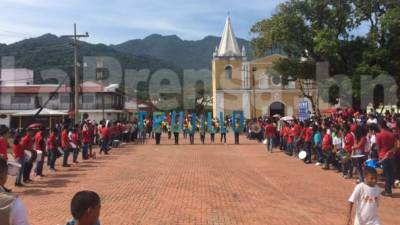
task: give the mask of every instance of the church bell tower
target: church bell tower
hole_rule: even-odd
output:
[[[242,65],[246,60],[246,51],[243,45],[242,50],[241,51],[232,28],[230,16],[227,16],[223,32],[219,46],[215,50],[213,54],[212,67],[212,83],[213,105],[213,114],[216,118],[221,111],[225,114],[230,114],[234,110],[238,110],[242,108],[242,104],[238,104],[235,100],[236,96],[228,93],[242,88]]]

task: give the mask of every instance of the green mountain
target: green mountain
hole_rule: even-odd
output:
[[[111,45],[112,48],[122,52],[129,53],[133,55],[147,55],[170,62],[184,69],[210,69],[212,57],[216,46],[219,46],[220,41],[220,37],[208,36],[201,40],[195,41],[188,41],[180,39],[177,35],[163,36],[158,34],[154,34],[142,39],[131,40],[117,45]],[[248,58],[251,58],[252,53],[251,52],[250,42],[243,39],[238,39],[239,47],[245,46],[247,52]]]
[[[28,39],[8,45],[0,44],[0,56],[15,56],[15,68],[26,68],[34,70],[35,83],[53,83],[55,80],[43,80],[40,72],[44,70],[57,68],[66,72],[71,76],[73,73],[73,50],[71,39],[60,37],[50,34],[46,34],[39,37]],[[134,69],[138,70],[143,69],[148,69],[152,72],[164,68],[170,69],[181,75],[182,73],[182,69],[165,61],[150,56],[142,55],[134,55],[118,51],[104,44],[92,44],[84,42],[80,42],[79,55],[79,61],[82,62],[82,56],[109,56],[115,58],[121,65],[122,69]],[[110,74],[108,82],[121,82],[122,78],[114,74]],[[60,76],[60,74],[55,73],[54,77]]]

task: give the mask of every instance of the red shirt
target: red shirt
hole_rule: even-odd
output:
[[[293,137],[297,137],[297,130],[294,128],[296,127],[292,127],[289,132],[289,136]]]
[[[270,138],[274,136],[275,136],[276,130],[273,124],[267,124],[265,128],[265,133],[266,137]]]
[[[293,142],[293,137],[292,136],[288,136],[287,141],[287,143],[292,144]]]
[[[34,139],[34,149],[37,150],[42,150],[41,141],[42,137],[42,133],[43,132],[39,131],[35,134]]]
[[[288,137],[289,133],[289,128],[290,127],[287,126],[283,127],[283,135],[284,137]]]
[[[306,142],[309,141],[311,141],[312,133],[312,128],[308,127],[305,129],[305,137],[304,138]]]
[[[293,127],[294,136],[297,137],[299,136],[301,127],[300,126],[299,124],[295,124]]]
[[[55,134],[51,134],[48,138],[47,142],[48,148],[48,150],[52,150],[51,151],[56,149],[56,136]]]
[[[102,139],[107,139],[109,135],[109,132],[107,127],[102,127],[101,130]]]
[[[64,129],[61,134],[61,147],[64,149],[68,148],[69,144],[68,146],[68,133],[66,129]]]
[[[82,131],[83,143],[90,143],[91,137],[90,130],[84,130]]]
[[[326,151],[327,150],[332,149],[332,140],[331,135],[327,134],[326,133],[323,137],[322,144],[322,150]]]
[[[349,132],[345,137],[344,140],[345,144],[344,146],[344,150],[349,153],[353,152],[352,151],[352,148],[354,144],[354,138],[352,134],[352,133]]]
[[[15,145],[14,143],[13,148],[13,153],[15,158],[19,158],[23,157],[25,153],[24,152],[24,146],[21,144]]]
[[[395,137],[394,139],[394,134],[386,130],[382,129],[377,135],[376,133],[376,143],[379,147],[379,158],[382,159],[384,158],[387,152],[391,150],[394,146],[395,141],[394,143]],[[394,154],[392,152],[388,154],[388,158],[393,158],[394,156]]]
[[[366,137],[362,136],[364,137],[361,137],[360,141],[359,139],[356,145],[356,149],[361,151],[364,152],[365,152],[366,148],[365,150],[366,146]]]
[[[8,160],[7,151],[8,145],[7,141],[4,137],[0,137],[0,155],[3,159]]]
[[[21,140],[21,144],[25,150],[29,150],[32,149],[32,140],[30,136],[28,135],[30,134],[26,134]]]
[[[73,144],[74,143],[76,145],[80,144],[79,143],[78,137],[78,133],[77,132],[73,132],[71,136],[71,140]]]

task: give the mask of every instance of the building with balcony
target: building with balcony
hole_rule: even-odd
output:
[[[6,85],[0,85],[0,124],[5,124],[15,128],[34,122],[32,117],[24,117],[21,121],[16,114],[21,112],[36,109],[43,105],[50,97],[54,93],[55,93],[51,100],[44,107],[66,113],[72,112],[73,93],[68,85],[63,85],[57,90],[59,85],[53,84],[33,84],[24,82],[14,83],[10,81],[1,83]],[[123,91],[119,89],[117,84],[106,86],[101,83],[94,81],[84,81],[81,85],[79,100],[79,111],[81,116],[84,113],[88,113],[91,120],[101,121],[102,119],[115,120],[121,119],[126,117],[126,111],[124,106],[125,102],[125,96]],[[52,118],[48,118],[48,116],[39,116],[36,121],[46,125],[53,124],[62,120],[62,116],[56,116]],[[29,80],[29,77],[24,77],[24,79]],[[27,70],[19,70],[25,73]],[[2,76],[2,80],[7,79]]]

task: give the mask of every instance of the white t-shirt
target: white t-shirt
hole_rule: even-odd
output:
[[[356,208],[356,212],[355,216],[354,225],[380,225],[380,221],[378,215],[378,211],[380,191],[379,187],[375,186],[376,187],[371,187],[363,183],[359,183],[355,188],[352,194],[349,199],[349,201],[355,204]]]
[[[369,124],[377,124],[377,119],[375,118],[369,118],[366,123]]]
[[[372,147],[372,145],[376,143],[376,135],[375,134],[371,135],[371,136],[369,140],[370,147]]]
[[[337,150],[341,150],[342,148],[342,137],[335,136],[333,139],[333,141],[332,141],[334,146],[336,146]]]

